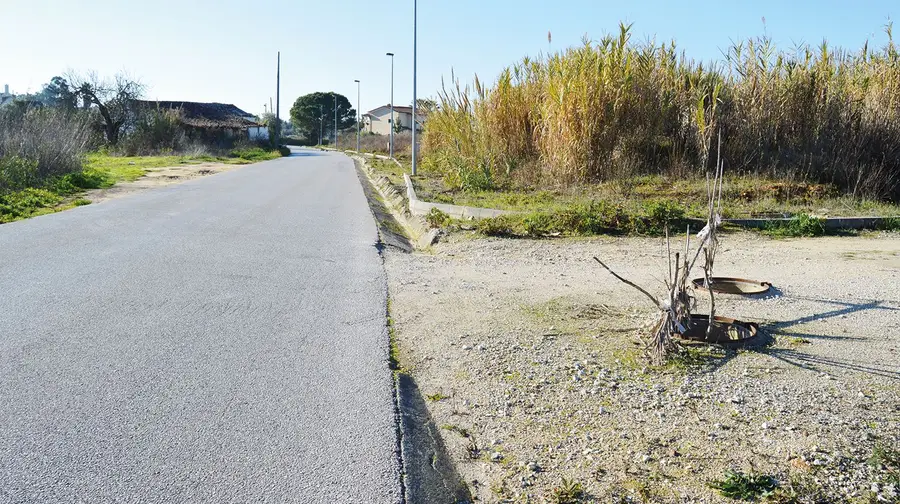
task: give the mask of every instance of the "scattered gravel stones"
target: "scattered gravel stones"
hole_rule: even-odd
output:
[[[597,271],[590,257],[609,257],[617,262],[617,272],[643,285],[653,285],[655,273],[666,265],[664,247],[657,239],[529,240],[462,239],[453,234],[429,255],[386,254],[386,261],[401,363],[416,363],[411,372],[422,390],[452,390],[451,399],[427,404],[436,425],[457,425],[465,431],[440,429],[455,466],[479,502],[544,502],[563,477],[580,483],[598,502],[666,502],[727,503],[706,484],[729,468],[770,474],[785,483],[795,478],[834,502],[898,502],[897,489],[885,470],[869,463],[877,446],[900,447],[900,400],[895,376],[900,340],[895,311],[865,308],[870,305],[900,308],[895,286],[900,283],[900,239],[893,237],[774,241],[754,235],[726,234],[718,261],[723,273],[774,281],[780,294],[759,300],[722,295],[716,299],[719,313],[758,322],[777,337],[764,351],[699,350],[699,365],[676,363],[661,370],[648,367],[635,334],[654,315],[646,309],[646,299]],[[827,314],[844,308],[858,310],[846,319]],[[473,444],[482,450],[476,459],[466,455]],[[817,260],[797,263],[797,255]],[[865,316],[865,326],[851,322]],[[649,498],[633,490],[638,484]],[[436,296],[428,285],[441,286]],[[867,253],[865,261],[852,258]]]

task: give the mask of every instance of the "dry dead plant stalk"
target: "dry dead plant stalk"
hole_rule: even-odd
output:
[[[690,225],[686,230],[684,254],[677,252],[673,256],[668,231],[666,229],[666,242],[668,273],[666,280],[667,296],[661,300],[645,289],[616,273],[598,258],[594,256],[594,260],[617,279],[642,293],[653,302],[654,306],[659,310],[659,318],[650,331],[650,339],[644,350],[654,364],[661,364],[676,347],[675,336],[683,334],[691,327],[691,312],[695,305],[692,286],[689,280],[693,269],[700,255],[704,256],[703,270],[705,283],[710,295],[710,311],[707,338],[712,330],[715,314],[715,301],[711,283],[713,268],[718,245],[717,230],[722,220],[723,166],[721,158],[721,133],[719,140],[716,170],[712,180],[707,176],[708,209],[707,224],[697,235],[699,240],[691,258],[691,246]]]

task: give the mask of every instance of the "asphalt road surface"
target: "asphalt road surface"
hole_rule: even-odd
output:
[[[0,503],[228,502],[395,503],[401,496],[385,315],[386,280],[376,244],[377,231],[351,160],[341,155],[304,151],[293,156],[69,211],[0,226]]]

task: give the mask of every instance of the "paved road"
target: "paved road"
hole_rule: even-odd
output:
[[[385,323],[386,280],[376,244],[376,229],[351,161],[342,155],[306,153],[62,213],[0,226],[0,502],[167,502],[343,502],[394,503],[401,499]]]

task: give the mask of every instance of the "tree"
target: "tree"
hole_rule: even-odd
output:
[[[142,97],[145,87],[142,83],[122,73],[118,74],[112,79],[106,78],[101,79],[95,72],[89,72],[86,77],[73,73],[68,76],[68,82],[76,97],[82,99],[85,103],[96,107],[102,119],[102,126],[108,143],[115,146],[118,142],[122,127],[127,121],[134,102]]]
[[[291,121],[298,132],[308,138],[318,138],[321,119],[321,127],[326,134],[334,131],[334,117],[335,97],[337,98],[338,120],[338,129],[341,130],[355,127],[356,122],[356,111],[345,96],[332,92],[325,93],[321,92],[315,92],[297,98],[290,111]]]
[[[76,94],[70,87],[68,82],[65,78],[58,76],[54,76],[49,83],[44,85],[43,90],[35,96],[35,99],[47,106],[69,109],[75,109],[77,105],[77,98]]]
[[[270,140],[274,142],[275,139],[278,135],[279,131],[275,131],[278,125],[278,121],[274,112],[266,112],[260,116],[260,123],[267,126]],[[288,123],[282,119],[280,126],[280,132],[283,133],[287,130]]]
[[[436,100],[428,98],[418,98],[416,101],[417,113],[420,114],[427,115],[437,110],[438,106]]]

